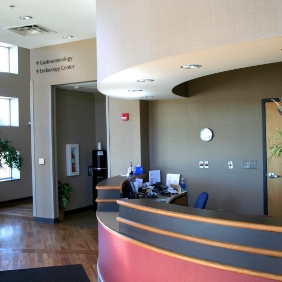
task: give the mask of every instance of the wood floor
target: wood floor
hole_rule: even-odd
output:
[[[97,281],[98,236],[96,228],[90,228],[64,225],[63,222],[59,224],[49,224],[37,223],[33,221],[32,208],[32,204],[29,202],[11,206],[0,207],[0,271],[4,270],[23,269],[50,266],[54,266],[76,264],[82,264],[91,282]]]

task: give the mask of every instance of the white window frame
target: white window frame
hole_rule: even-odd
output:
[[[0,63],[1,61],[0,68],[0,72],[5,72],[9,73],[10,71],[10,51],[8,47],[2,46],[0,43]]]
[[[16,98],[0,96],[0,101],[1,103],[1,99],[8,100],[9,102],[9,121],[8,123],[3,125],[1,124],[0,123],[0,127],[3,126],[11,126],[18,127],[19,125],[19,104],[18,100],[20,99]]]
[[[12,169],[8,167],[8,166],[4,164],[4,168],[1,168],[0,171],[0,182],[7,181],[16,180],[20,179],[20,171],[18,169],[14,168]]]
[[[6,48],[7,52],[7,67],[3,70],[0,69],[0,73],[2,72],[18,74],[18,47],[13,45],[0,42],[0,48]]]
[[[9,104],[8,106],[9,110],[9,120],[8,124],[4,125],[0,125],[0,130],[2,126],[3,127],[6,127],[19,126],[19,115],[18,98],[16,98],[0,96],[0,102],[2,100],[1,99],[8,100]],[[0,168],[0,182],[4,181],[8,181],[20,179],[20,172],[19,170],[14,168],[12,169],[7,166],[4,163],[3,168]]]

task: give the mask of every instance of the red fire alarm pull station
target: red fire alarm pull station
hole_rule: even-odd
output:
[[[129,113],[122,113],[121,115],[121,119],[124,121],[128,121],[129,119]]]

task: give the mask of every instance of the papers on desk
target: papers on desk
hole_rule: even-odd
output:
[[[143,183],[143,179],[137,178],[136,177],[135,182],[138,183],[138,188],[141,188]]]
[[[151,170],[153,171],[149,171],[149,179],[150,185],[152,185],[158,182],[160,182],[160,170]]]
[[[174,188],[170,187],[166,190],[170,193],[173,194],[178,194],[178,190],[177,192]]]
[[[180,174],[174,174],[168,173],[166,177],[166,186],[169,187],[172,185],[170,184],[179,184],[180,176]]]

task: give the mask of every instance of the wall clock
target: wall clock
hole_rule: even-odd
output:
[[[213,133],[211,129],[207,128],[203,128],[200,132],[200,136],[201,140],[206,141],[206,142],[211,141],[213,137]]]

